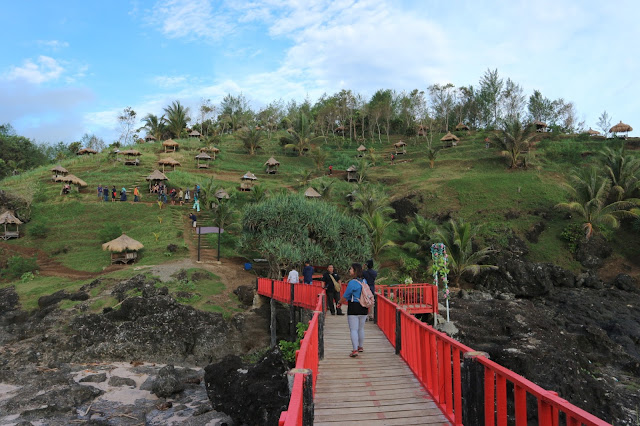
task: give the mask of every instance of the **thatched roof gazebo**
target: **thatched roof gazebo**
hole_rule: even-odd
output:
[[[363,157],[365,152],[367,151],[367,148],[363,145],[361,144],[357,149],[358,153],[358,157]]]
[[[406,148],[407,144],[403,141],[399,141],[394,144],[395,152],[396,155],[401,154],[406,154]]]
[[[228,193],[223,189],[221,188],[222,189],[218,189],[215,193],[215,197],[219,200],[225,199],[229,199],[230,198]]]
[[[471,129],[466,125],[463,123],[461,122],[457,124],[455,128],[456,131],[467,131]]]
[[[196,130],[192,130],[189,134],[188,136],[191,138],[200,138],[201,136],[201,134]]]
[[[266,167],[266,173],[271,174],[275,174],[280,164],[272,155],[264,164]]]
[[[124,162],[125,165],[131,165],[138,166],[140,163],[139,159],[133,157],[138,157],[142,155],[141,151],[130,149],[129,150],[125,150],[120,152],[120,154],[125,155],[123,156],[127,157]]]
[[[165,153],[169,151],[168,150],[169,148],[171,152],[175,152],[179,147],[179,144],[173,140],[172,139],[168,139],[163,142],[164,151]]]
[[[417,130],[417,135],[420,136],[425,136],[429,128],[428,126],[420,124]]]
[[[144,142],[149,142],[156,141],[156,139],[153,135],[149,134],[147,134],[144,139],[146,141]]]
[[[219,149],[214,146],[210,146],[212,147],[206,147],[200,148],[200,152],[207,152],[212,153],[214,161],[216,158],[216,154],[220,152],[220,149]]]
[[[547,126],[548,128],[547,124],[538,120],[536,120],[531,124],[535,125],[537,133],[538,132],[546,132]]]
[[[348,182],[353,181],[357,181],[357,169],[355,165],[351,165],[346,171],[347,172],[347,176],[346,179]]]
[[[169,178],[163,173],[158,170],[154,170],[150,175],[145,178],[149,183],[149,191],[151,192],[153,185],[154,185],[161,182],[169,180]]]
[[[619,123],[615,125],[609,130],[610,132],[615,134],[620,133],[626,133],[626,137],[628,136],[628,132],[633,131],[633,129],[631,126],[620,121]]]
[[[172,171],[174,171],[176,166],[180,166],[181,164],[180,162],[170,157],[168,157],[162,159],[158,161],[158,164],[162,166],[162,171],[164,174],[165,168],[165,166],[172,166]]]
[[[24,223],[16,217],[11,211],[5,211],[0,217],[0,225],[4,225],[4,234],[0,235],[3,240],[7,240],[13,238],[19,238],[19,225]],[[8,230],[6,225],[15,225],[15,230]]]
[[[72,174],[69,174],[65,176],[59,176],[53,180],[56,182],[61,182],[72,185],[75,185],[79,191],[80,188],[83,188],[88,186],[86,182],[83,180]],[[62,191],[61,189],[61,195],[64,190],[64,187]]]
[[[143,244],[135,240],[123,233],[120,237],[106,243],[102,244],[102,249],[111,252],[111,263],[123,263],[127,264],[136,260],[138,256],[137,251],[144,248]]]
[[[65,176],[69,173],[67,169],[59,165],[58,165],[49,170],[53,173],[52,178],[54,181],[57,177],[61,176]]]
[[[450,132],[446,132],[448,133],[440,139],[443,143],[444,141],[444,146],[447,147],[457,146],[457,142],[461,141],[460,140],[459,138]]]
[[[197,161],[197,168],[209,168],[209,160],[212,160],[212,157],[205,152],[202,152],[195,156],[195,158]],[[202,160],[204,161],[201,165],[200,161]]]
[[[249,171],[248,172],[244,174],[241,178],[242,182],[240,186],[240,190],[243,191],[251,191],[254,183],[257,179],[257,178],[254,174]]]
[[[321,198],[321,194],[320,194],[312,187],[310,187],[305,191],[304,196],[307,198]]]
[[[77,153],[77,155],[86,155],[93,154],[93,155],[97,154],[97,151],[89,148],[81,148]]]
[[[601,135],[600,134],[600,132],[592,129],[590,127],[589,129],[586,133],[590,135],[591,136]]]

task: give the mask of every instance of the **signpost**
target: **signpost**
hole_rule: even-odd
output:
[[[217,227],[197,227],[198,241],[198,255],[197,260],[200,261],[200,249],[201,235],[205,234],[218,233],[218,249],[217,260],[220,261],[220,234],[224,233],[224,229]]]

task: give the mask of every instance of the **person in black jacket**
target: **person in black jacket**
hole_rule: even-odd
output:
[[[367,270],[363,271],[363,275],[372,293],[376,299],[377,304],[377,298],[375,290],[375,281],[377,277],[377,271],[373,268],[374,264],[372,259],[370,259],[366,262]],[[374,313],[373,308],[369,308],[369,318],[373,321]]]
[[[340,298],[340,292],[335,290],[335,283],[339,283],[337,284],[340,285],[340,279],[339,275],[335,271],[333,265],[328,265],[327,270],[323,275],[324,289],[325,287],[327,298],[327,304],[332,316],[335,315],[337,311],[337,315],[344,315],[342,311],[341,306],[338,302]]]

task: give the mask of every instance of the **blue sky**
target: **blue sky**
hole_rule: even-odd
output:
[[[475,84],[489,67],[523,86],[528,97],[535,88],[551,99],[563,98],[575,104],[579,119],[594,128],[602,110],[608,111],[614,124],[621,120],[640,130],[640,42],[640,2],[616,1],[613,5],[600,1],[490,1],[281,0],[219,1],[199,0],[121,1],[35,1],[3,2],[0,18],[0,123],[10,122],[19,133],[42,142],[75,141],[88,131],[110,142],[118,138],[117,114],[130,105],[141,118],[148,113],[158,114],[175,99],[196,110],[202,97],[218,103],[226,93],[245,95],[255,108],[278,99],[299,101],[346,88],[369,97],[378,89],[425,90],[432,83]]]

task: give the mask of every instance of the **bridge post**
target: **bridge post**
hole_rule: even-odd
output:
[[[290,322],[289,326],[290,337],[294,340],[296,336],[295,317],[295,308],[294,304],[295,294],[295,288],[293,283],[290,283]]]
[[[477,356],[489,357],[486,352],[472,351],[463,354],[463,361],[461,374],[462,388],[462,420],[464,424],[475,425],[479,425],[484,424],[484,366],[476,361]]]
[[[377,324],[378,322],[378,295],[376,292],[374,295],[375,304],[374,305],[374,313],[373,320],[374,324]]]
[[[271,287],[270,310],[270,342],[271,348],[275,347],[277,343],[276,317],[276,302],[274,298],[274,282],[272,279],[271,283]]]
[[[319,311],[314,311],[314,313],[318,313],[318,359],[323,361],[324,357],[324,335],[325,313],[323,309]],[[322,302],[322,306],[324,306],[324,300],[325,296],[324,293],[321,297]]]
[[[313,388],[313,373],[311,369],[301,369],[293,368],[287,373],[289,381],[289,391],[292,392],[296,374],[303,374],[302,404],[302,426],[313,426],[314,420],[314,411]]]
[[[396,355],[400,355],[402,346],[401,329],[401,310],[398,308],[396,308],[395,316],[396,318],[396,327],[395,334],[396,332],[395,353]]]

